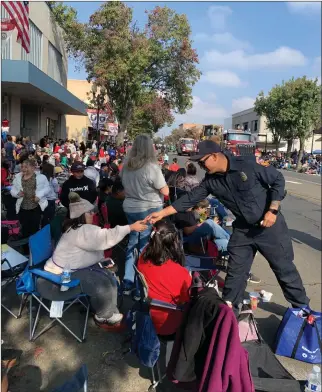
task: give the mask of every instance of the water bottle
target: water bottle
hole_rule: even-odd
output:
[[[63,269],[63,271],[61,275],[61,282],[64,283],[69,283],[71,280],[71,269],[69,265],[70,264],[66,264]],[[61,291],[66,291],[70,288],[66,286],[61,285]]]
[[[305,390],[305,392],[321,392],[321,370],[319,366],[315,365],[314,365],[312,370],[310,374],[308,375],[308,379],[306,383]]]

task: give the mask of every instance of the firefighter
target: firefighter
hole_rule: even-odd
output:
[[[223,153],[217,143],[207,140],[199,144],[199,152],[189,160],[197,161],[200,167],[206,171],[206,175],[200,185],[165,209],[150,215],[145,219],[153,223],[165,217],[179,212],[183,212],[194,206],[200,201],[206,199],[209,194],[213,194],[218,200],[236,216],[233,226],[233,232],[228,245],[229,260],[223,295],[223,299],[232,304],[235,313],[237,316],[239,305],[242,301],[248,277],[256,251],[260,252],[267,260],[277,279],[286,300],[291,303],[294,308],[306,307],[309,303],[301,278],[293,262],[294,256],[291,238],[284,217],[281,212],[280,204],[285,196],[285,181],[283,175],[272,166],[266,167],[257,164],[255,160],[250,160],[245,157]]]

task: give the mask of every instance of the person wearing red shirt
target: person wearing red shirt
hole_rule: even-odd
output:
[[[179,233],[173,224],[164,220],[161,220],[155,224],[149,243],[143,252],[138,262],[138,269],[144,276],[148,286],[148,298],[160,300],[177,305],[183,305],[190,300],[189,291],[191,285],[192,279],[188,271],[183,266],[185,259]],[[157,334],[166,336],[175,334],[182,322],[183,312],[161,308],[151,306],[150,312]]]
[[[169,166],[169,170],[172,171],[177,172],[180,168],[180,167],[177,163],[177,158],[173,158],[173,163]]]

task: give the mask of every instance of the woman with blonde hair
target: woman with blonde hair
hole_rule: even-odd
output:
[[[127,154],[121,174],[121,177],[125,192],[125,199],[123,204],[123,208],[128,220],[128,223],[131,224],[139,220],[142,221],[152,212],[159,211],[163,208],[164,196],[169,196],[169,189],[166,183],[160,167],[159,167],[152,141],[150,135],[142,134],[137,136],[130,151]],[[134,262],[133,251],[135,248],[142,250],[148,242],[151,231],[150,227],[142,233],[131,232],[128,245],[126,257],[125,273],[123,281],[123,291],[125,295],[129,295],[134,289],[134,277],[135,275],[133,266]]]

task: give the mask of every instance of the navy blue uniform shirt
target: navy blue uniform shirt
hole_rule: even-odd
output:
[[[195,188],[190,192],[173,203],[172,206],[177,212],[182,212],[194,206],[200,201],[205,199],[210,194],[214,195],[227,208],[236,216],[236,223],[242,223],[252,225],[260,223],[269,208],[271,201],[280,201],[284,199],[285,185],[285,181],[283,175],[272,166],[265,167],[259,164],[254,161],[241,156],[237,157],[230,155],[225,155],[229,162],[227,173],[221,174],[207,174],[199,186]]]

